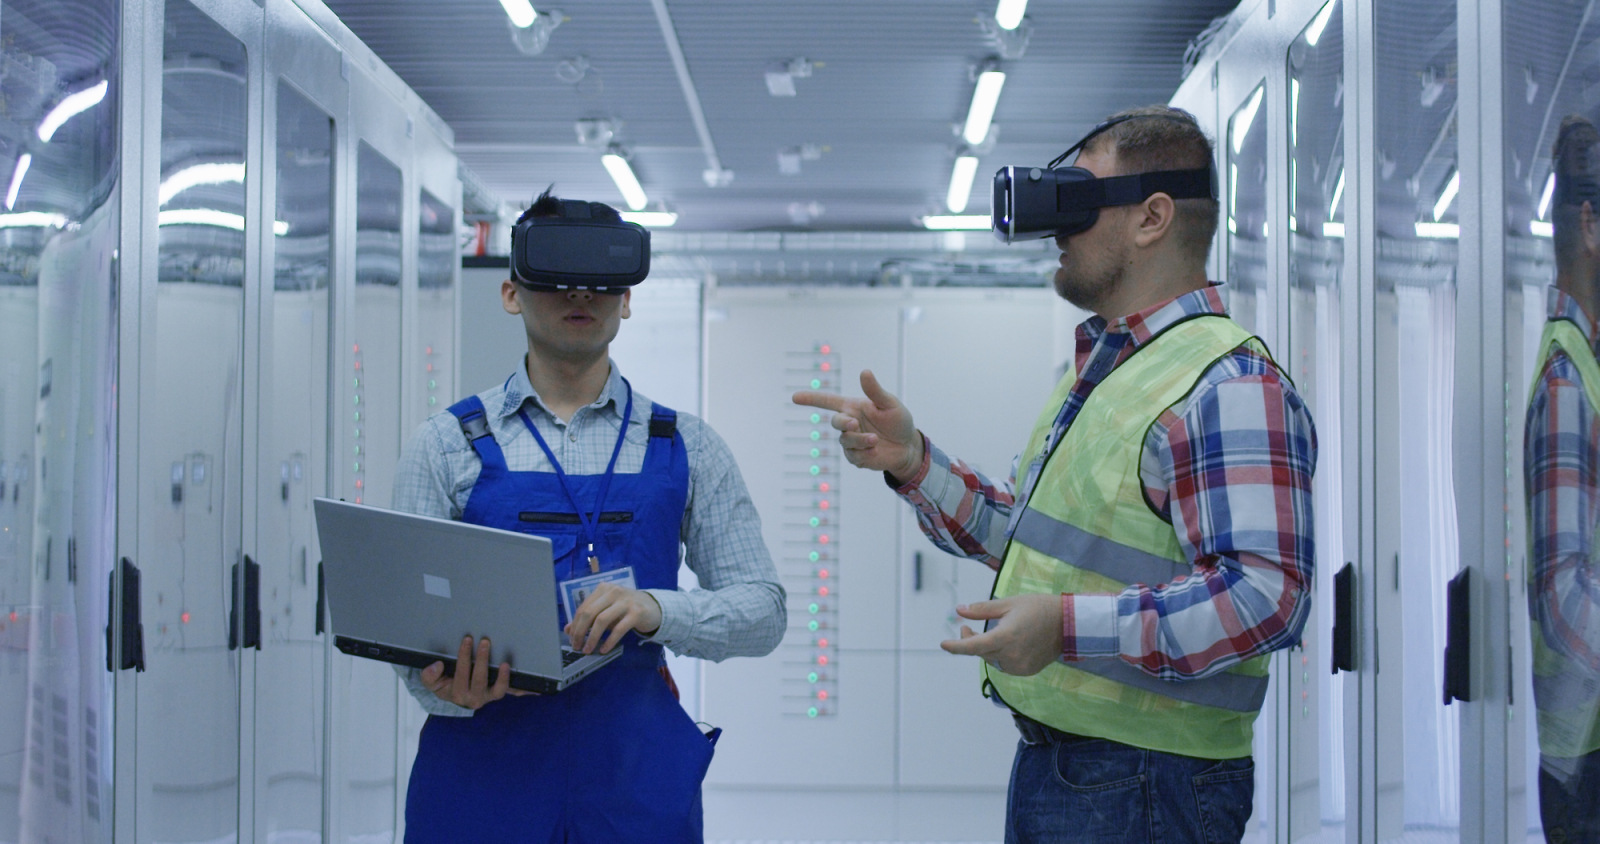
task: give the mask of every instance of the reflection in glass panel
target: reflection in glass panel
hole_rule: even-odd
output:
[[[280,234],[273,238],[274,289],[268,302],[271,337],[264,343],[271,357],[262,408],[258,511],[263,647],[256,660],[256,757],[259,828],[271,838],[318,841],[322,827],[323,642],[316,629],[317,567],[311,498],[326,494],[327,384],[329,360],[329,327],[334,128],[332,118],[292,87],[280,81],[277,88],[275,177],[275,216]]]
[[[1319,452],[1314,484],[1315,533],[1317,540],[1315,620],[1306,627],[1302,650],[1290,654],[1290,737],[1291,837],[1293,841],[1342,840],[1346,814],[1344,740],[1344,676],[1326,670],[1332,652],[1324,637],[1333,627],[1333,577],[1347,559],[1343,544],[1343,445],[1341,385],[1341,315],[1344,269],[1344,205],[1343,16],[1339,0],[1330,0],[1290,46],[1288,54],[1290,131],[1289,216],[1289,332],[1284,363],[1317,421]],[[1293,746],[1301,741],[1312,745],[1301,749]]]
[[[358,148],[357,177],[356,285],[354,289],[352,372],[335,380],[334,422],[351,425],[351,453],[343,455],[345,489],[338,496],[386,507],[391,502],[393,473],[401,445],[401,265],[403,181],[400,169],[363,141]],[[396,776],[397,682],[389,665],[341,656],[335,661],[335,699],[339,701],[340,779],[336,786],[336,840],[388,840],[393,836],[397,789]]]
[[[1591,321],[1600,311],[1594,280],[1600,271],[1583,244],[1583,202],[1600,207],[1595,177],[1600,160],[1600,111],[1593,94],[1600,63],[1600,26],[1592,5],[1507,0],[1503,10],[1505,75],[1503,145],[1505,159],[1506,343],[1508,354],[1509,438],[1511,571],[1527,571],[1512,587],[1513,621],[1513,667],[1517,672],[1516,701],[1534,701],[1514,710],[1525,752],[1507,778],[1530,840],[1591,840],[1600,816],[1595,790],[1600,781],[1600,661],[1594,657],[1600,636],[1595,559],[1595,501],[1597,408],[1586,396],[1593,354]],[[1544,337],[1560,345],[1546,349]]]
[[[228,32],[185,0],[166,2],[161,109],[160,186],[158,191],[159,273],[151,316],[144,326],[145,350],[141,378],[139,565],[142,570],[142,616],[148,671],[139,678],[137,711],[140,746],[163,751],[138,753],[137,838],[158,841],[215,841],[236,833],[238,798],[238,643],[231,630],[234,572],[242,560],[242,338],[247,210],[245,200],[247,67],[245,48]]]
[[[442,411],[453,398],[453,351],[455,343],[455,270],[459,260],[455,241],[456,223],[454,210],[425,190],[421,192],[419,209],[418,284],[418,326],[421,337],[423,358],[420,368],[421,400],[423,413],[430,414]]]
[[[1266,115],[1263,106],[1265,83],[1254,89],[1229,119],[1227,146],[1225,151],[1227,204],[1226,214],[1229,310],[1235,320],[1247,330],[1259,334],[1271,320],[1268,242]]]
[[[1460,568],[1453,471],[1453,406],[1459,175],[1456,144],[1457,86],[1456,7],[1427,0],[1384,0],[1376,6],[1377,59],[1376,102],[1377,121],[1374,218],[1377,266],[1375,305],[1377,452],[1376,664],[1385,669],[1377,674],[1377,811],[1379,840],[1394,840],[1412,831],[1429,831],[1442,840],[1457,840],[1460,818],[1460,706],[1442,706],[1446,585]]]
[[[116,319],[119,180],[116,137],[118,92],[119,4],[111,0],[0,0],[0,173],[6,192],[0,212],[0,841],[106,842],[111,840],[111,675],[106,670],[105,636],[114,544],[113,467]]]

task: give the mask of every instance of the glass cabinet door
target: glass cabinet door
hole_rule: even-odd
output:
[[[247,570],[242,547],[243,317],[245,302],[245,230],[252,222],[245,191],[248,71],[244,44],[186,0],[168,0],[165,9],[161,110],[158,277],[143,327],[140,410],[138,540],[146,666],[137,684],[137,840],[142,841],[218,841],[238,834],[240,626],[233,621],[240,573]]]
[[[1455,4],[1422,0],[1383,0],[1376,4],[1376,147],[1374,229],[1376,261],[1375,294],[1376,558],[1369,563],[1363,587],[1376,593],[1376,756],[1371,774],[1375,783],[1378,840],[1458,840],[1461,814],[1460,706],[1442,705],[1447,585],[1461,567],[1455,493],[1453,428],[1456,345],[1455,331],[1459,187],[1456,141],[1457,61]]]
[[[1289,745],[1280,749],[1289,795],[1289,841],[1344,841],[1347,811],[1344,737],[1346,725],[1344,674],[1331,674],[1334,576],[1352,558],[1345,553],[1344,464],[1348,452],[1342,420],[1349,399],[1344,393],[1344,347],[1355,334],[1343,332],[1345,249],[1344,43],[1342,2],[1328,0],[1288,48],[1289,107],[1288,240],[1288,338],[1280,359],[1315,419],[1318,437],[1318,462],[1313,482],[1316,547],[1313,617],[1306,626],[1301,647],[1286,654],[1280,677],[1288,693],[1282,713],[1288,728],[1279,732]]]
[[[109,842],[112,834],[112,675],[108,673],[105,632],[114,554],[114,409],[120,181],[117,159],[120,48],[118,3],[108,0],[0,0],[0,115],[0,184],[6,192],[0,212],[0,841]]]
[[[1267,85],[1263,82],[1251,92],[1228,120],[1225,156],[1226,162],[1225,209],[1228,307],[1233,318],[1248,331],[1260,335],[1272,321],[1269,243],[1268,194],[1267,116],[1264,100]]]

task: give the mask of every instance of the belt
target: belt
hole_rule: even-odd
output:
[[[1019,713],[1013,712],[1014,721],[1024,742],[1029,745],[1066,744],[1093,740],[1093,738],[1059,730],[1039,722]]]

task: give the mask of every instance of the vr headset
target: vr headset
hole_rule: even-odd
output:
[[[1163,171],[1099,178],[1083,167],[1057,167],[1096,137],[1117,124],[1136,119],[1182,120],[1174,116],[1154,114],[1121,117],[1099,124],[1086,136],[1043,168],[1003,167],[994,176],[990,224],[996,237],[1004,243],[1071,235],[1090,229],[1097,221],[1099,208],[1138,204],[1156,193],[1165,193],[1175,199],[1219,198],[1215,168]]]
[[[513,230],[510,266],[513,280],[525,288],[536,291],[589,290],[600,293],[618,294],[645,279],[649,273],[650,232],[642,226],[634,223],[605,221],[594,217],[589,201],[562,200],[562,215],[558,217],[531,217],[518,222]]]

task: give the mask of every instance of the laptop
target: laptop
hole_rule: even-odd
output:
[[[496,682],[499,662],[511,663],[511,688],[550,694],[567,688],[621,654],[621,645],[606,654],[584,654],[562,644],[551,544],[548,538],[316,497],[314,508],[323,559],[327,606],[336,648],[347,654],[417,668],[441,661],[452,674],[462,638],[467,635],[491,638],[489,683]]]

